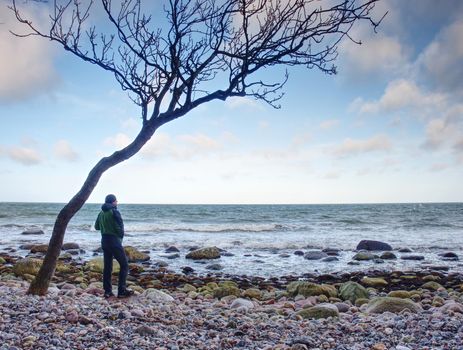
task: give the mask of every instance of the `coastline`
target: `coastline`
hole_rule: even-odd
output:
[[[136,291],[136,296],[126,300],[114,298],[106,300],[102,297],[100,265],[76,261],[64,251],[47,297],[30,296],[25,294],[34,269],[21,271],[16,267],[22,258],[4,253],[0,254],[4,261],[0,265],[0,309],[2,316],[0,339],[3,344],[0,349],[28,348],[41,349],[100,349],[104,348],[125,349],[233,349],[352,349],[387,350],[442,349],[463,350],[463,276],[461,272],[439,270],[438,266],[421,270],[388,272],[377,270],[323,274],[313,274],[278,276],[267,278],[238,275],[216,274],[174,273],[166,267],[155,266],[149,261],[130,262],[129,287]],[[411,303],[412,307],[396,306],[378,312],[373,310],[374,302],[388,296]],[[360,297],[351,297],[343,291],[348,283],[366,290],[367,294]]]

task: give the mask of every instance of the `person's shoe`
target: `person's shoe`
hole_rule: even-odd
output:
[[[104,298],[107,299],[111,297],[112,297],[116,296],[111,292],[110,293],[106,293],[104,294]]]
[[[134,295],[134,291],[133,291],[129,289],[125,289],[123,292],[119,292],[117,297],[120,298],[127,298],[133,295]]]

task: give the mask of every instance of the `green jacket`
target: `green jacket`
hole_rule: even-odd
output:
[[[102,235],[113,235],[117,237],[122,241],[124,234],[124,226],[122,218],[120,213],[115,206],[109,203],[104,203],[101,208],[102,209],[97,218],[95,224],[95,229],[100,230]]]

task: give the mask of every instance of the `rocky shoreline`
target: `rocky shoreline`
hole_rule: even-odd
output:
[[[102,265],[101,256],[88,261],[77,261],[73,252],[79,250],[78,245],[70,243],[63,252],[47,296],[43,297],[26,295],[28,283],[34,276],[41,262],[40,257],[46,249],[36,247],[28,258],[17,257],[12,252],[0,253],[0,349],[235,349],[286,349],[389,350],[440,349],[463,350],[463,273],[432,266],[416,271],[384,271],[376,270],[322,274],[291,275],[268,278],[219,274],[198,275],[187,269],[181,273],[175,273],[156,263],[135,249],[129,252],[130,261],[129,285],[137,294],[126,300],[114,298],[104,300],[101,279]],[[217,251],[211,246],[208,253],[216,255]],[[206,260],[203,255],[196,258]]]

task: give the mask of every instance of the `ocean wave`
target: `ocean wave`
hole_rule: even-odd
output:
[[[242,225],[228,225],[199,225],[195,227],[189,226],[167,225],[130,225],[126,226],[126,232],[152,232],[156,233],[171,232],[209,233],[254,233],[277,232],[291,231],[297,228],[279,224]]]

